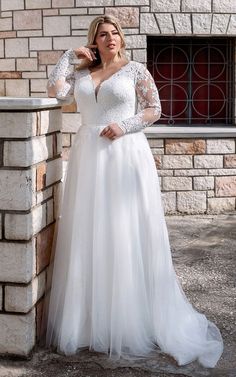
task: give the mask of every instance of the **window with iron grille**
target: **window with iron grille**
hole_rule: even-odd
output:
[[[162,107],[162,115],[158,123],[170,125],[212,125],[216,126],[233,125],[234,71],[234,41],[230,38],[190,38],[148,37],[148,59],[147,66],[153,77],[159,91]]]

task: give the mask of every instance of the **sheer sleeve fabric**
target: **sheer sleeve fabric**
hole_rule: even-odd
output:
[[[151,125],[160,118],[161,114],[161,105],[158,91],[152,76],[146,67],[142,63],[137,63],[138,67],[136,77],[136,90],[138,103],[140,112],[139,110],[134,116],[124,120],[118,124],[124,133],[130,133],[140,131],[146,127]]]
[[[74,72],[71,68],[71,64],[74,59],[78,59],[73,49],[69,49],[63,54],[50,74],[48,80],[47,89],[49,93],[51,87],[55,93],[57,99],[65,99],[68,97],[73,96],[75,79],[75,75]]]

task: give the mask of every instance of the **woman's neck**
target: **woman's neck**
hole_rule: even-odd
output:
[[[124,59],[119,58],[119,56],[117,55],[113,56],[109,56],[107,57],[101,56],[101,61],[100,65],[102,69],[104,69],[114,66],[114,64],[116,64],[122,61]]]

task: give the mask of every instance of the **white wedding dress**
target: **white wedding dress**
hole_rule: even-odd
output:
[[[150,73],[141,63],[130,61],[96,88],[88,68],[77,71],[72,69],[73,50],[69,49],[60,59],[49,78],[49,86],[59,82],[57,98],[66,98],[73,94],[78,104],[82,119],[82,124],[77,133],[71,150],[65,179],[55,245],[55,252],[47,321],[46,346],[53,346],[65,355],[75,354],[85,347],[100,352],[105,352],[111,357],[145,357],[160,347],[163,352],[172,355],[180,366],[197,359],[205,367],[214,367],[221,355],[223,348],[223,341],[218,328],[203,315],[194,309],[187,299],[179,283],[173,267],[167,230],[161,200],[161,196],[155,163],[143,129],[160,117],[161,108],[157,89]],[[114,140],[99,136],[104,127],[115,122],[124,130],[124,135]]]

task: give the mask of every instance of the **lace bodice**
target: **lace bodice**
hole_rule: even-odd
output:
[[[51,73],[48,82],[48,88],[53,87],[56,92],[56,97],[60,99],[65,99],[70,96],[74,96],[80,110],[82,119],[82,124],[87,125],[107,125],[111,123],[117,123],[124,133],[137,132],[152,124],[161,117],[161,106],[158,91],[154,81],[150,73],[143,64],[133,61],[129,62],[105,80],[96,88],[90,72],[88,68],[77,70],[73,69],[72,61],[77,58],[73,50],[69,49],[61,57]]]

